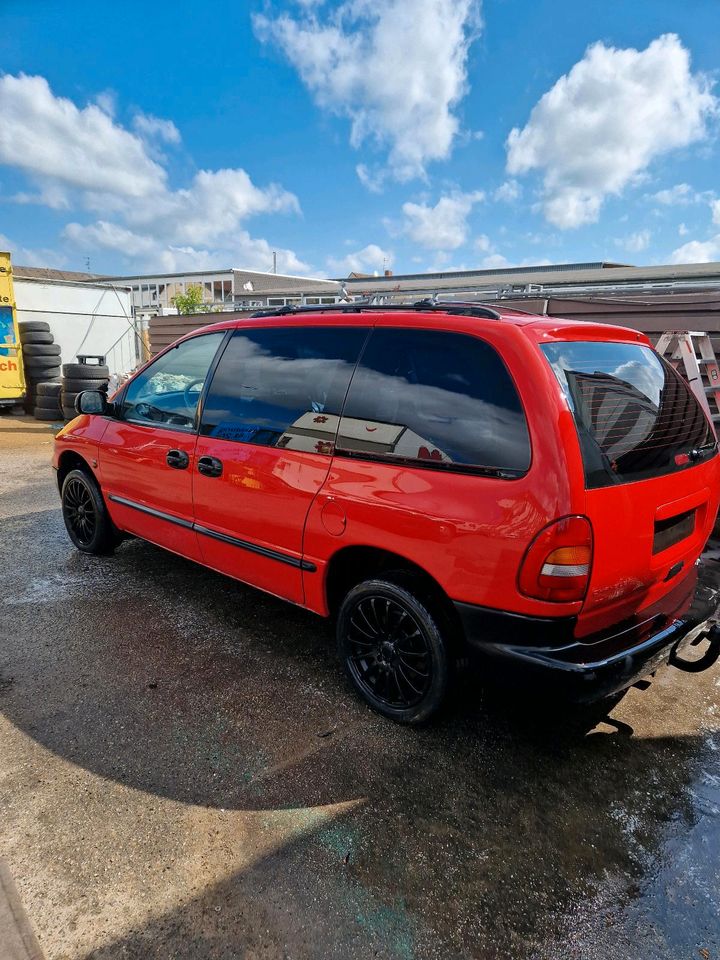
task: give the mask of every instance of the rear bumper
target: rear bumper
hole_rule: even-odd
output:
[[[633,619],[580,642],[573,638],[574,618],[540,619],[501,613],[462,603],[455,603],[469,645],[516,686],[521,681],[535,688],[559,693],[575,702],[590,702],[623,690],[669,661],[681,669],[693,671],[711,666],[720,655],[720,628],[715,628],[714,621],[720,606],[720,565],[711,561],[698,566],[665,601],[665,610],[654,608]],[[705,635],[710,637],[710,647],[702,661],[685,663],[682,652]]]

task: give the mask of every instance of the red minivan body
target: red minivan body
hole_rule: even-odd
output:
[[[444,672],[444,648],[463,644],[547,687],[561,683],[575,699],[588,700],[625,688],[707,630],[718,606],[718,592],[697,562],[714,525],[720,499],[720,464],[713,429],[686,383],[653,352],[646,337],[634,330],[533,316],[499,307],[433,303],[393,308],[362,306],[288,310],[219,323],[192,333],[145,366],[96,415],[81,414],[57,435],[54,458],[61,490],[70,472],[84,472],[95,485],[114,532],[133,534],[325,616],[337,614],[359,586],[367,592],[347,614],[350,677],[373,706],[402,721],[425,719],[438,703],[406,705],[396,690],[412,691]],[[431,615],[443,648],[436,663],[435,637],[421,611]],[[366,590],[390,571],[389,586],[375,595]],[[413,650],[415,626],[428,644]]]

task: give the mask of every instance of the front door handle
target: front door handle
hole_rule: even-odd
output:
[[[202,474],[209,477],[219,477],[222,475],[223,467],[222,461],[216,458],[208,456],[203,456],[198,459],[198,471]]]
[[[170,449],[166,456],[166,461],[169,466],[175,469],[186,469],[189,465],[190,460],[188,454],[184,451],[176,449]]]

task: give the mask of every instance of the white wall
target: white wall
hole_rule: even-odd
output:
[[[138,364],[135,331],[131,328],[132,315],[130,290],[122,288],[113,288],[105,285],[26,279],[14,277],[14,288],[18,321],[43,320],[48,322],[56,342],[61,346],[62,363],[74,362],[78,353],[106,355],[111,373],[126,373]]]

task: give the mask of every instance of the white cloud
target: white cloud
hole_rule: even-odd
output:
[[[381,168],[369,168],[366,164],[356,164],[356,171],[358,178],[364,187],[373,193],[381,193],[384,186],[387,174],[385,170]]]
[[[716,199],[711,201],[710,205],[712,213],[712,217],[713,223],[720,225],[720,200]]]
[[[242,168],[213,171],[198,171],[188,188],[159,191],[151,202],[122,202],[109,205],[109,210],[120,218],[120,223],[103,219],[88,225],[68,224],[63,235],[86,252],[98,245],[149,265],[159,264],[164,270],[189,269],[193,263],[206,263],[193,269],[205,269],[213,258],[215,263],[264,270],[271,269],[273,248],[266,240],[252,238],[242,227],[243,221],[259,213],[299,212],[298,198],[276,185],[258,188]],[[278,267],[285,272],[302,272],[311,269],[290,250],[277,249]],[[102,212],[103,197],[94,206]]]
[[[509,179],[499,186],[493,193],[493,199],[497,201],[511,203],[519,199],[522,194],[522,188],[518,181],[513,179]]]
[[[706,241],[690,241],[675,250],[671,255],[670,262],[674,264],[699,263],[704,263],[718,261],[720,260],[720,233]]]
[[[467,51],[480,26],[479,0],[389,0],[379,5],[370,0],[346,0],[335,9],[319,11],[319,4],[304,4],[305,10],[296,17],[285,13],[275,17],[255,15],[253,20],[257,36],[280,46],[321,108],[351,119],[351,143],[356,147],[368,139],[389,149],[389,166],[394,176],[401,181],[424,175],[427,163],[448,158],[460,126],[455,109],[467,90]]]
[[[496,253],[491,253],[480,261],[480,269],[500,269],[512,266],[511,262],[503,255]]]
[[[649,198],[664,205],[684,205],[692,203],[697,197],[697,195],[691,186],[686,182],[658,191]]]
[[[32,266],[38,266],[60,268],[67,265],[66,258],[54,250],[44,249],[28,248],[16,243],[4,234],[0,234],[0,250],[11,252],[13,265]]]
[[[616,245],[630,252],[640,252],[647,249],[651,240],[651,232],[647,228],[633,233],[625,237],[615,239]]]
[[[121,125],[96,103],[81,109],[67,99],[56,97],[42,77],[12,76],[0,76],[0,162],[21,170],[36,189],[15,194],[14,202],[41,204],[56,209],[93,210],[99,217],[93,224],[67,223],[62,236],[88,254],[99,248],[117,253],[122,260],[118,270],[126,269],[129,261],[139,269],[175,269],[174,264],[194,265],[203,270],[210,259],[222,266],[234,265],[270,270],[274,248],[266,240],[252,238],[243,227],[247,218],[260,214],[300,212],[297,197],[275,184],[258,187],[243,169],[198,170],[188,186],[171,190],[162,156],[154,153],[154,142],[178,143],[181,135],[171,121],[139,113],[133,118],[134,133]],[[279,267],[291,273],[310,270],[291,250],[277,249]]]
[[[443,197],[433,206],[423,203],[405,202],[402,207],[404,218],[402,230],[412,241],[428,249],[439,250],[454,250],[466,243],[468,232],[467,219],[474,205],[484,200],[484,193],[480,191],[465,193],[457,191]]]
[[[266,240],[252,237],[244,230],[239,230],[230,237],[221,237],[217,243],[205,247],[171,242],[165,237],[159,238],[138,233],[118,224],[101,220],[87,225],[68,223],[63,231],[63,237],[84,252],[91,253],[99,249],[112,251],[132,262],[165,272],[189,270],[222,269],[237,266],[269,272],[273,262],[273,253],[277,254],[278,272],[307,273],[311,268],[298,258],[293,251],[271,246]]]
[[[151,139],[159,139],[170,144],[179,144],[181,140],[180,132],[172,121],[160,118],[140,112],[133,119],[133,127],[141,137]]]
[[[116,104],[117,98],[115,92],[111,90],[106,90],[96,95],[95,102],[100,108],[104,112],[110,117],[114,117],[116,110]]]
[[[56,97],[43,77],[3,75],[0,80],[0,163],[19,168],[32,178],[44,178],[62,186],[137,198],[149,196],[165,187],[166,171],[148,155],[141,139],[119,125],[97,104],[89,104],[81,110],[68,99]]]
[[[482,234],[475,238],[474,245],[475,249],[481,252],[488,252],[492,250],[492,245],[488,235]]]
[[[705,77],[691,74],[689,54],[676,35],[666,34],[653,41],[645,50],[617,49],[597,43],[588,48],[584,57],[545,94],[535,106],[524,129],[512,129],[507,142],[507,170],[512,175],[522,175],[534,169],[543,171],[544,217],[562,229],[597,221],[603,201],[609,195],[619,195],[628,184],[634,183],[657,156],[705,138],[708,118],[717,113],[718,104]]]
[[[42,205],[57,210],[67,209],[71,206],[68,191],[63,187],[55,183],[47,183],[43,186],[41,186],[37,193],[22,191],[12,196],[10,200],[15,203],[22,204]]]
[[[226,169],[214,171],[199,170],[188,188],[172,191],[160,191],[151,204],[125,204],[121,209],[122,215],[129,224],[159,237],[168,236],[178,243],[206,244],[230,236],[240,223],[251,216],[264,213],[299,212],[299,203],[294,195],[273,184],[265,188],[256,187],[247,173],[241,169]]]
[[[685,223],[680,223],[678,227],[678,234],[681,236],[685,236],[689,233],[689,229],[687,227]]]
[[[380,273],[392,264],[392,253],[375,244],[368,244],[367,246],[340,259],[328,258],[328,267],[331,273],[340,276],[344,276],[352,272],[361,273]]]

